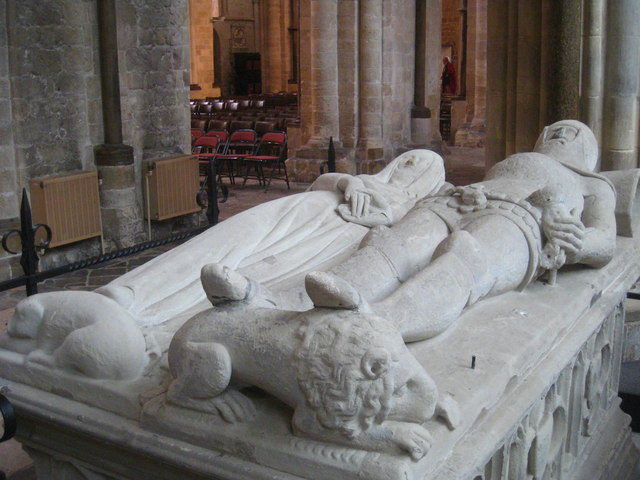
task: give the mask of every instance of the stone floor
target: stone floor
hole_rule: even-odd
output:
[[[92,290],[104,284],[172,248],[181,242],[171,244],[147,250],[140,253],[49,279],[38,285],[38,292],[66,290]],[[304,191],[308,185],[292,183],[289,191],[283,181],[275,181],[266,193],[256,184],[248,184],[244,189],[237,186],[230,186],[230,194],[227,202],[220,204],[220,221],[260,203]],[[484,149],[448,147],[449,151],[444,154],[447,173],[447,180],[455,185],[461,185],[479,181],[484,173]],[[0,445],[0,480],[4,471],[9,480],[35,480],[35,473],[29,458],[22,450],[18,442],[11,440]],[[19,288],[0,293],[0,334],[4,330],[6,321],[11,315],[16,304],[25,297],[24,288]]]

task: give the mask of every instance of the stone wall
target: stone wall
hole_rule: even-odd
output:
[[[97,3],[93,0],[71,0],[10,2],[3,0],[0,4],[0,189],[0,223],[6,230],[18,215],[18,193],[30,179],[81,170],[95,170],[94,147],[104,142]],[[145,239],[142,211],[142,179],[140,168],[143,159],[161,157],[190,151],[188,93],[189,79],[188,0],[136,1],[116,1],[118,32],[120,81],[124,143],[133,146],[135,162],[126,172],[100,172],[123,188],[118,192],[103,193],[102,200],[121,213],[112,218],[103,210],[104,233],[116,232],[107,244],[107,249],[131,245]],[[50,250],[41,260],[44,269],[99,253],[97,240],[90,240]],[[18,275],[19,269],[9,272],[6,265],[17,262],[17,257],[0,259],[0,279]],[[128,226],[123,231],[119,225],[124,218]]]
[[[397,156],[399,150],[411,142],[411,126],[410,117],[414,96],[413,90],[415,63],[415,1],[399,1],[397,2],[384,2],[384,47],[382,96],[384,100],[382,129],[384,145],[384,160],[388,162]]]
[[[260,22],[258,5],[252,0],[221,0],[222,16],[214,20],[214,27],[215,35],[214,39],[216,60],[214,64],[221,69],[216,74],[216,84],[220,89],[222,95],[232,95],[234,75],[233,63],[234,53],[247,53],[258,52],[260,47],[260,37],[259,26]]]
[[[189,58],[188,5],[187,0],[165,0],[161,2],[151,2],[147,0],[127,1],[117,1],[119,64],[123,138],[124,143],[134,148],[134,182],[127,187],[124,183],[111,204],[114,212],[113,221],[121,225],[110,225],[109,218],[104,222],[106,229],[116,227],[118,231],[112,237],[117,247],[129,246],[145,239],[144,232],[142,186],[143,180],[142,161],[190,152],[190,139],[188,126],[190,122],[189,97]]]
[[[212,20],[212,4],[211,0],[189,0],[189,12],[190,50],[191,54],[190,61],[190,83],[197,85],[199,89],[193,92],[191,98],[205,98],[208,96],[215,96],[219,94],[219,89],[214,87],[214,41]]]
[[[442,0],[442,29],[441,33],[442,45],[451,47],[451,60],[455,67],[457,72],[460,71],[460,66],[462,42],[462,29],[461,14],[459,10],[462,2],[459,0]]]
[[[133,146],[137,166],[144,159],[151,159],[190,151],[190,135],[187,127],[190,123],[189,96],[189,63],[188,8],[186,0],[165,0],[161,2],[145,0],[129,1],[122,0],[117,3],[119,48],[120,81],[124,143]]]
[[[0,0],[0,219],[7,219],[16,216],[18,207],[16,178],[14,166],[15,162],[12,123],[12,116],[10,74],[8,50],[8,35],[6,18],[7,8],[7,0]]]
[[[479,0],[469,3],[469,7],[466,11],[467,27],[465,61],[465,68],[460,68],[459,92],[464,94],[466,98],[466,110],[462,125],[455,133],[455,145],[465,147],[481,147],[485,145],[486,129],[487,69],[487,0]]]
[[[16,182],[13,134],[11,112],[11,101],[8,48],[8,36],[6,19],[7,7],[7,0],[0,0],[0,228],[4,231],[18,226],[16,218],[18,210],[17,186]],[[12,258],[0,248],[0,278],[11,278],[11,264],[17,264],[17,258]]]
[[[16,172],[19,185],[24,185],[31,178],[93,167],[93,146],[101,137],[101,112],[97,56],[97,27],[95,2],[71,0],[51,1],[26,0],[22,2],[8,2],[7,15],[9,49],[9,75],[11,87],[12,118]]]
[[[3,2],[0,6],[0,89],[0,152],[2,173],[0,183],[0,224],[6,229],[7,220],[18,216],[18,193],[25,187],[29,193],[28,180],[35,178],[74,171],[95,169],[93,158],[93,146],[100,140],[102,133],[102,117],[99,76],[96,2],[87,0],[37,1],[28,0],[23,2]],[[44,267],[55,262],[54,257],[77,259],[79,255],[98,252],[96,240],[75,244],[76,254],[70,254],[67,248],[57,249],[57,254],[41,262]],[[0,278],[10,278],[21,274],[17,256],[0,259]]]

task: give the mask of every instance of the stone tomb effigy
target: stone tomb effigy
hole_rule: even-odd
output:
[[[526,182],[514,181],[512,165],[548,166],[554,152],[536,145],[536,155],[509,157],[480,184],[456,191],[441,186],[440,158],[430,152],[410,152],[398,158],[384,175],[354,179],[344,175],[323,177],[311,192],[262,205],[235,221],[227,221],[96,292],[66,292],[34,296],[19,305],[0,344],[0,378],[19,415],[18,438],[35,461],[38,479],[58,478],[389,479],[633,479],[638,477],[638,454],[630,440],[629,418],[621,412],[617,395],[625,295],[640,275],[639,241],[599,227],[613,223],[612,185],[602,176],[559,167],[553,178],[564,188],[539,188],[549,177],[525,171]],[[618,233],[631,234],[638,172],[628,172],[617,185]],[[577,123],[561,122],[540,136],[563,149],[585,133]],[[414,242],[436,241],[439,246],[422,260],[401,253],[417,251]],[[221,235],[234,247],[209,254],[198,248],[213,245]],[[274,225],[239,228],[270,213]],[[433,296],[433,274],[442,281],[443,302]],[[505,227],[489,238],[482,232],[495,221]],[[519,191],[533,185],[524,202],[508,186],[517,184]],[[511,263],[499,263],[505,249],[510,252]],[[411,188],[430,195],[418,200]],[[546,270],[548,281],[533,281]],[[567,190],[568,181],[581,184]]]
[[[521,293],[508,294],[471,307],[450,331],[432,340],[412,344],[409,349],[428,370],[440,389],[449,393],[459,403],[462,422],[453,432],[436,420],[426,424],[433,437],[433,446],[423,458],[414,462],[410,457],[363,451],[299,438],[291,433],[291,409],[261,392],[250,392],[258,410],[254,422],[230,424],[217,417],[164,405],[162,394],[145,402],[135,419],[67,398],[72,392],[55,390],[46,392],[20,382],[24,367],[1,351],[3,383],[20,416],[18,438],[35,461],[39,479],[60,478],[69,470],[83,476],[70,478],[229,478],[387,479],[392,478],[476,479],[513,478],[632,478],[639,457],[631,444],[628,417],[620,410],[617,392],[625,293],[640,274],[640,250],[635,240],[619,239],[617,256],[606,268],[595,271],[562,272],[555,287],[539,283]],[[92,382],[78,379],[83,389],[92,390]],[[476,356],[476,369],[471,369],[471,355]],[[30,377],[47,374],[43,369]]]

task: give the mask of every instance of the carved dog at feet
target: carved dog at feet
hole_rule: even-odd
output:
[[[293,429],[296,434],[324,441],[344,444],[356,448],[393,453],[407,453],[418,460],[427,452],[431,441],[429,433],[421,424],[435,415],[440,415],[452,429],[458,421],[457,404],[449,397],[439,400],[436,385],[406,347],[398,331],[384,320],[369,312],[357,292],[345,285],[335,286],[339,278],[319,272],[307,277],[307,290],[316,307],[308,312],[289,312],[255,305],[258,286],[225,267],[210,265],[203,268],[203,285],[216,308],[200,313],[187,322],[175,335],[169,348],[169,366],[174,379],[168,390],[167,398],[169,402],[182,407],[218,414],[230,422],[248,420],[254,415],[254,405],[233,386],[251,384],[263,389],[294,408]],[[205,279],[208,268],[214,268],[213,279]]]
[[[128,380],[140,377],[149,360],[145,338],[131,315],[113,300],[94,292],[67,291],[37,294],[22,300],[17,306],[14,315],[9,319],[6,334],[0,338],[0,347],[26,355],[26,362],[34,362],[77,372],[96,379]]]

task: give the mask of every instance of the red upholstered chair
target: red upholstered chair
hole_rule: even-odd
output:
[[[247,110],[250,108],[251,104],[251,100],[249,99],[243,99],[239,100],[239,110]]]
[[[228,177],[231,183],[235,183],[234,175],[237,170],[235,166],[246,156],[254,153],[257,142],[257,135],[254,129],[241,129],[231,133],[227,141],[224,152],[216,157],[221,171],[225,170]]]
[[[192,118],[191,121],[191,128],[194,129],[205,130],[208,121],[204,119],[196,119]]]
[[[250,120],[232,120],[230,123],[229,127],[229,131],[232,133],[238,130],[242,130],[253,129],[254,125],[254,121]]]
[[[208,131],[213,130],[228,130],[229,128],[229,121],[224,119],[211,119],[208,123],[206,130]],[[226,141],[226,136],[224,140],[222,141]]]
[[[198,107],[197,114],[202,117],[206,117],[212,113],[212,105],[210,104],[200,104]]]
[[[205,135],[210,136],[219,136],[220,142],[218,149],[218,153],[224,153],[229,135],[228,131],[224,129],[211,129],[206,132]]]
[[[245,175],[243,185],[244,186],[251,173],[252,166],[260,183],[265,185],[265,193],[274,178],[286,180],[288,190],[290,188],[287,170],[285,161],[287,157],[287,137],[285,132],[270,132],[264,134],[257,148],[255,154],[247,156],[242,159],[246,166]],[[271,172],[267,182],[264,171],[264,167],[270,168]],[[275,176],[277,171],[280,176]],[[282,176],[282,171],[284,171],[284,176]]]
[[[274,131],[283,131],[284,129],[284,118],[275,116],[266,116],[263,121],[267,121],[274,122],[275,126]]]
[[[216,135],[201,135],[196,141],[192,150],[192,154],[199,156],[199,160],[207,161],[210,157],[214,157],[218,153],[220,144],[221,144],[220,137]]]
[[[193,146],[194,148],[196,140],[204,134],[204,131],[198,128],[191,128],[191,140],[192,148]]]
[[[263,135],[267,133],[277,131],[277,125],[275,121],[256,121],[254,127],[260,139]]]

